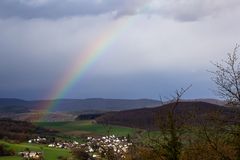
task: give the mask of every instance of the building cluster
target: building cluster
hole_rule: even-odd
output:
[[[125,158],[125,154],[127,153],[129,148],[132,144],[133,143],[129,143],[126,137],[122,138],[119,138],[114,135],[110,135],[112,136],[104,136],[99,138],[89,137],[87,139],[87,143],[79,145],[81,146],[79,147],[85,149],[86,152],[91,154],[94,157],[92,158],[102,157],[106,157],[106,155],[110,152],[112,152],[115,156],[120,157],[123,159]]]
[[[22,157],[24,158],[22,159],[31,160],[29,159],[34,160],[43,160],[43,156],[42,152],[29,151],[25,151],[23,152],[19,152],[19,155]]]
[[[48,144],[47,145],[47,140],[48,139],[39,137],[35,139],[32,139],[27,142],[32,143],[46,144],[48,147],[53,148],[74,149],[78,149],[76,148],[82,149],[94,158],[98,158],[105,157],[110,153],[115,155],[117,157],[124,159],[126,154],[128,151],[130,146],[132,146],[132,142],[131,144],[126,137],[121,138],[114,136],[116,135],[112,135],[110,136],[104,136],[97,138],[91,137],[87,137],[87,139],[86,143],[79,144],[79,143],[75,141],[71,142],[55,142]],[[40,152],[34,152],[28,151],[30,152],[21,152],[19,153],[22,157],[26,158],[39,159],[41,159],[36,157],[41,157],[41,156]]]
[[[68,149],[75,148],[80,144],[78,142],[74,141],[72,142],[56,142],[48,144],[48,147],[53,148],[61,148]]]
[[[47,144],[48,147],[53,148],[58,148],[69,149],[77,147],[79,144],[79,143],[75,141],[71,142],[66,142],[62,141],[49,143],[48,142],[46,138],[36,137],[38,138],[28,140],[28,143],[44,144]]]
[[[28,140],[28,143],[38,143],[43,144],[47,142],[47,139],[46,138],[36,137],[38,138]]]

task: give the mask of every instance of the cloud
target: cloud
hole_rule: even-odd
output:
[[[180,21],[195,21],[204,17],[216,15],[223,12],[227,11],[232,10],[240,6],[240,0],[190,0],[147,0],[97,0],[47,0],[0,0],[0,17],[4,18],[17,17],[29,19],[30,18],[39,18],[54,19],[66,17],[77,16],[83,16],[90,15],[94,16],[102,14],[112,14],[113,16],[120,17],[125,15],[148,14],[156,14],[164,17],[168,17],[173,18]]]
[[[144,0],[125,1],[105,0],[34,0],[0,0],[0,17],[6,18],[0,18],[0,78],[0,97],[40,98],[45,96],[65,74],[71,67],[75,59],[103,33],[108,31],[109,27],[129,19],[126,15],[133,15],[134,23],[126,27],[97,60],[87,71],[85,75],[71,88],[66,96],[79,98],[96,97],[135,98],[144,97],[157,98],[158,94],[167,95],[178,88],[193,84],[193,88],[190,93],[196,97],[202,97],[210,95],[208,90],[211,86],[209,74],[205,71],[211,67],[210,61],[219,61],[233,48],[235,43],[239,43],[240,31],[240,24],[236,19],[240,14],[240,10],[235,10],[239,2],[234,0],[222,1],[192,0],[193,2],[169,0],[154,0],[146,4]],[[119,16],[119,19],[111,19],[109,15]],[[192,21],[189,23],[182,23],[182,21]],[[153,15],[148,18],[146,14]]]
[[[121,1],[115,0],[60,0],[62,1],[56,0],[0,0],[0,16],[4,18],[14,17],[27,18],[59,18],[71,16],[94,15],[110,13],[117,15],[135,13],[136,8],[146,2],[146,0],[130,0],[132,1],[126,0]]]
[[[240,1],[236,0],[227,0],[229,1],[223,0],[190,0],[192,1],[186,0],[153,0],[149,5],[149,12],[156,13],[154,14],[159,14],[166,17],[171,17],[177,20],[182,21],[195,21],[204,17],[218,15],[216,14],[220,14],[223,12],[230,11],[239,7],[240,5]]]

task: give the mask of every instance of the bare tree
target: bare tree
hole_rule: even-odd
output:
[[[176,110],[178,106],[181,101],[182,96],[191,88],[191,84],[189,87],[185,88],[181,88],[180,90],[176,90],[175,94],[171,99],[169,102],[171,102],[171,106],[167,114],[167,116],[165,120],[163,120],[164,118],[160,116],[157,116],[156,122],[160,130],[161,136],[159,137],[151,137],[149,134],[148,137],[150,140],[150,147],[154,150],[159,154],[159,159],[166,160],[179,160],[183,145],[181,139],[181,128],[177,126],[177,119]]]
[[[214,75],[212,79],[215,84],[217,85],[217,89],[216,92],[220,97],[225,99],[228,103],[233,105],[236,106],[240,106],[240,61],[237,54],[238,49],[240,46],[237,44],[234,48],[232,52],[233,53],[228,53],[228,56],[226,60],[222,60],[222,63],[214,63],[212,64],[216,67],[216,71],[211,71]]]
[[[222,62],[220,63],[214,63],[212,64],[216,67],[216,71],[212,71],[210,72],[214,75],[212,79],[217,86],[216,94],[225,99],[231,106],[236,107],[236,113],[234,119],[229,119],[226,121],[231,122],[231,126],[227,126],[227,131],[231,136],[231,140],[230,140],[235,149],[236,159],[240,160],[240,125],[239,121],[240,117],[239,111],[240,103],[240,61],[237,53],[240,46],[237,43],[232,52],[233,53],[228,53],[226,60],[222,60]],[[223,125],[222,128],[226,130],[226,126]],[[211,140],[210,138],[209,141]]]
[[[181,98],[185,93],[185,92],[191,88],[191,84],[190,86],[184,89],[185,88],[181,88],[181,89],[176,91],[175,93],[175,97],[172,98],[173,102],[172,106],[168,114],[167,120],[167,124],[166,128],[162,128],[163,133],[166,132],[164,135],[164,138],[165,144],[163,145],[162,146],[165,151],[165,153],[164,155],[166,159],[171,160],[177,160],[179,159],[182,147],[182,143],[180,137],[181,137],[181,133],[178,128],[176,124],[176,116],[175,112],[178,105],[181,99]]]

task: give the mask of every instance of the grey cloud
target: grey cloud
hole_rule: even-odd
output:
[[[13,17],[28,18],[44,18],[53,19],[71,16],[95,15],[104,14],[111,14],[114,16],[118,17],[126,15],[145,14],[155,14],[166,17],[170,17],[176,19],[180,21],[195,21],[204,17],[214,15],[220,13],[224,11],[231,10],[235,8],[240,6],[240,0],[190,0],[192,1],[186,0],[125,0],[118,1],[120,0],[60,0],[62,1],[56,0],[0,0],[0,17],[5,18]]]
[[[64,1],[53,0],[49,0],[44,3],[29,3],[32,1],[8,0],[1,0],[0,3],[0,13],[1,17],[7,18],[10,17],[33,18],[57,18],[67,16],[81,15],[88,14],[98,14],[104,11],[107,11],[106,5],[102,3],[98,3],[95,1],[70,1],[62,0]]]
[[[160,5],[153,1],[150,6],[139,0],[132,1],[118,0],[101,1],[93,0],[83,1],[71,0],[51,0],[0,0],[0,16],[7,19],[0,19],[0,97],[40,98],[49,93],[66,71],[71,68],[73,60],[100,35],[117,21],[121,21],[125,19],[109,20],[109,15],[66,18],[61,17],[67,16],[93,14],[97,15],[108,12],[117,12],[118,16],[129,14],[151,13],[173,18],[183,21],[193,21],[212,14],[230,10],[234,7],[234,0],[226,2],[219,0],[214,4],[209,1],[209,5],[201,3],[195,4],[174,4],[174,0],[166,0]],[[65,97],[87,98],[92,97],[126,98],[157,97],[159,93],[164,96],[172,93],[175,89],[193,84],[190,94],[194,97],[211,96],[209,88],[213,89],[209,77],[205,70],[209,68],[211,60],[220,61],[225,55],[239,41],[240,33],[240,24],[235,18],[240,16],[240,11],[228,14],[191,23],[183,23],[154,16],[148,20],[145,15],[139,15],[134,24],[121,34],[97,61],[93,66],[89,67],[83,79],[79,80],[69,91]],[[84,11],[71,13],[65,5],[61,10],[60,3],[71,5],[77,8],[81,3]],[[16,16],[24,18],[59,18],[55,20],[49,19],[23,19],[7,18]],[[95,9],[90,7],[101,5],[101,9]],[[235,1],[236,7],[239,2]]]
[[[121,1],[115,0],[90,0],[92,1],[86,0],[60,0],[62,1],[56,0],[0,0],[0,16],[4,18],[14,17],[27,18],[58,18],[70,16],[89,15],[96,15],[108,13],[112,13],[116,15],[135,13],[137,6],[141,4],[147,0],[130,0],[132,1],[125,0]]]
[[[170,17],[180,21],[195,21],[208,16],[214,16],[222,13],[225,12],[231,11],[235,9],[240,7],[240,1],[236,0],[227,0],[229,1],[223,0],[190,0],[192,1],[186,0],[180,0],[182,1],[176,0],[153,0],[149,7],[149,12],[152,13],[159,14],[166,17]]]

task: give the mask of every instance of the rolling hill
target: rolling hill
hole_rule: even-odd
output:
[[[18,106],[23,106],[29,103],[28,102],[28,101],[23,100],[14,98],[0,98],[0,107],[3,106],[13,106],[11,105]]]
[[[70,99],[48,100],[34,100],[30,101],[18,99],[4,98],[0,98],[0,117],[5,117],[20,120],[35,121],[39,115],[39,110],[43,104],[52,102],[56,106],[51,108],[51,113],[46,116],[47,121],[69,121],[73,120],[80,115],[81,120],[82,115],[95,114],[100,114],[109,112],[113,112],[104,115],[104,118],[116,113],[111,111],[123,111],[121,112],[115,112],[125,117],[130,117],[123,120],[128,122],[127,126],[139,126],[145,128],[154,121],[149,117],[153,117],[157,112],[166,113],[165,109],[167,104],[163,105],[161,108],[156,106],[161,106],[162,104],[159,100],[145,99],[104,99],[100,98],[82,99]],[[201,101],[201,105],[207,106],[205,108],[210,108],[213,106],[218,106],[215,104],[225,104],[218,100],[206,99],[202,99],[198,100],[183,100],[182,103],[187,104],[197,103]],[[116,115],[115,118],[111,118],[111,123],[120,124],[118,119],[119,115]],[[131,118],[136,118],[139,117],[136,123],[139,123],[139,125],[134,122]],[[145,119],[141,119],[144,115]],[[149,121],[146,124],[145,120]],[[186,105],[185,108],[190,105]],[[142,107],[144,109],[138,109]],[[152,128],[152,126],[149,127]]]
[[[97,118],[96,119],[97,123],[101,123],[125,126],[130,127],[146,129],[153,130],[158,129],[158,122],[165,122],[169,111],[172,107],[173,103],[170,103],[159,107],[151,108],[136,109],[114,112],[110,112],[103,115]],[[195,124],[200,121],[205,120],[212,114],[218,113],[226,118],[234,118],[236,110],[229,108],[209,103],[193,101],[194,102],[180,102],[176,108],[175,113],[176,116],[175,119],[179,125],[182,124]]]
[[[28,101],[17,99],[10,99],[0,98],[0,107],[11,106],[28,107],[28,108],[33,110],[38,108],[42,105],[46,103],[50,103],[56,104],[56,108],[55,106],[52,111],[55,112],[70,112],[81,111],[79,112],[86,111],[95,111],[93,110],[100,111],[115,111],[129,109],[148,107],[152,107],[160,105],[160,101],[148,99],[138,99],[134,100],[128,99],[103,99],[99,98],[83,99],[69,99],[49,100],[40,100]]]
[[[46,121],[71,121],[75,119],[77,115],[81,114],[98,113],[103,113],[111,111],[117,111],[130,109],[159,106],[160,102],[156,100],[146,99],[138,99],[134,100],[122,99],[103,99],[99,98],[85,99],[69,99],[47,100],[37,100],[29,101],[18,99],[4,98],[0,98],[0,118],[9,118],[17,120],[32,121],[39,120],[40,114],[39,116],[39,111],[41,108],[45,108],[44,104],[55,104],[55,106],[51,108],[50,112],[45,118]]]
[[[56,131],[52,131],[38,126],[36,126],[31,123],[23,121],[17,121],[9,119],[1,118],[0,119],[0,131],[1,129],[0,135],[0,139],[7,139],[21,141],[27,141],[28,139],[33,138],[39,136],[53,136],[57,133]]]

